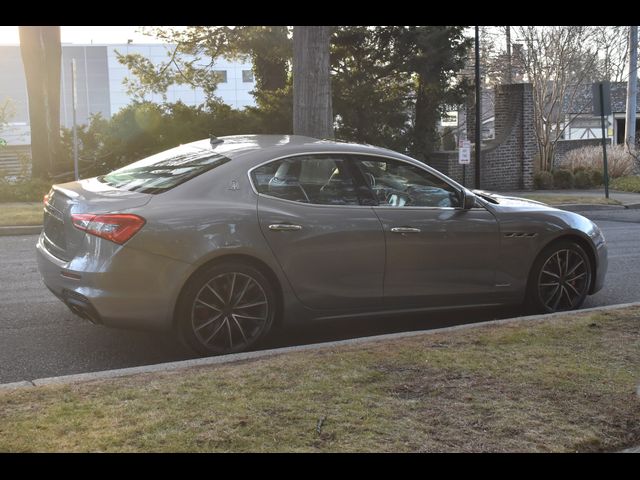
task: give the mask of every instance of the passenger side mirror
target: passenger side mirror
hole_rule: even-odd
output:
[[[471,209],[475,206],[476,202],[476,196],[471,191],[467,190],[462,190],[461,194],[462,198],[461,207],[463,210],[467,210]]]

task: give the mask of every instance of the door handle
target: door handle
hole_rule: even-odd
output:
[[[391,232],[396,233],[420,233],[421,230],[419,228],[409,227],[393,227],[392,229],[391,227]]]
[[[268,226],[269,229],[275,231],[298,231],[304,228],[300,225],[290,224],[272,224]]]

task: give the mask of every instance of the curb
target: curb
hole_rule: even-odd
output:
[[[588,204],[562,204],[560,205],[549,205],[555,208],[574,212],[587,211],[610,210],[624,210],[631,207],[629,207],[626,205],[610,205]],[[638,207],[632,207],[635,208],[640,208],[640,204],[638,204]]]
[[[38,225],[34,226],[0,226],[0,236],[30,235],[36,234],[40,233],[43,227],[42,225]]]
[[[406,338],[423,335],[430,335],[489,326],[541,320],[565,315],[569,312],[559,312],[551,314],[545,314],[503,319],[436,329],[397,333],[297,346],[203,358],[151,365],[53,377],[4,384],[0,384],[0,390],[12,390],[27,387],[35,387],[49,385],[62,385],[97,380],[107,379],[146,373],[153,373],[173,371],[194,367],[214,365],[229,364],[249,360],[254,360],[271,357],[288,353],[328,349],[344,346]],[[573,313],[585,313],[640,306],[640,302],[629,303],[597,307],[574,311]]]

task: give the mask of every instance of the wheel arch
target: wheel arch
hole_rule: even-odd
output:
[[[274,288],[276,299],[276,310],[274,318],[274,327],[278,327],[282,322],[283,317],[284,295],[281,283],[277,275],[268,264],[256,257],[245,253],[228,253],[219,255],[204,262],[195,269],[187,278],[184,282],[177,297],[174,305],[172,321],[172,326],[175,330],[178,321],[177,314],[181,299],[188,284],[199,272],[214,265],[225,263],[239,262],[253,267],[260,271],[268,280]]]
[[[529,268],[527,279],[526,291],[529,291],[531,284],[533,268],[543,251],[553,244],[563,241],[570,241],[579,245],[589,257],[591,270],[592,280],[588,293],[592,294],[595,287],[595,281],[597,270],[597,259],[595,249],[591,242],[583,236],[576,232],[569,232],[552,239],[540,247]]]

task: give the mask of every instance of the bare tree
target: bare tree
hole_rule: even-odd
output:
[[[593,43],[598,51],[598,61],[597,68],[598,78],[602,80],[608,80],[614,82],[621,82],[626,80],[625,73],[627,55],[629,39],[626,26],[593,26]]]
[[[580,112],[569,114],[565,111],[565,105],[575,105],[577,98],[583,87],[599,76],[598,71],[599,61],[598,48],[595,42],[595,32],[593,28],[582,26],[547,26],[541,27],[525,26],[517,28],[518,34],[524,43],[523,57],[526,80],[533,84],[534,114],[534,124],[539,153],[539,166],[541,170],[548,170],[552,168],[556,142],[560,139],[569,124]]]
[[[303,135],[320,138],[334,138],[330,75],[330,59],[329,50],[331,31],[331,26],[295,26],[293,30],[293,130],[294,134]]]

